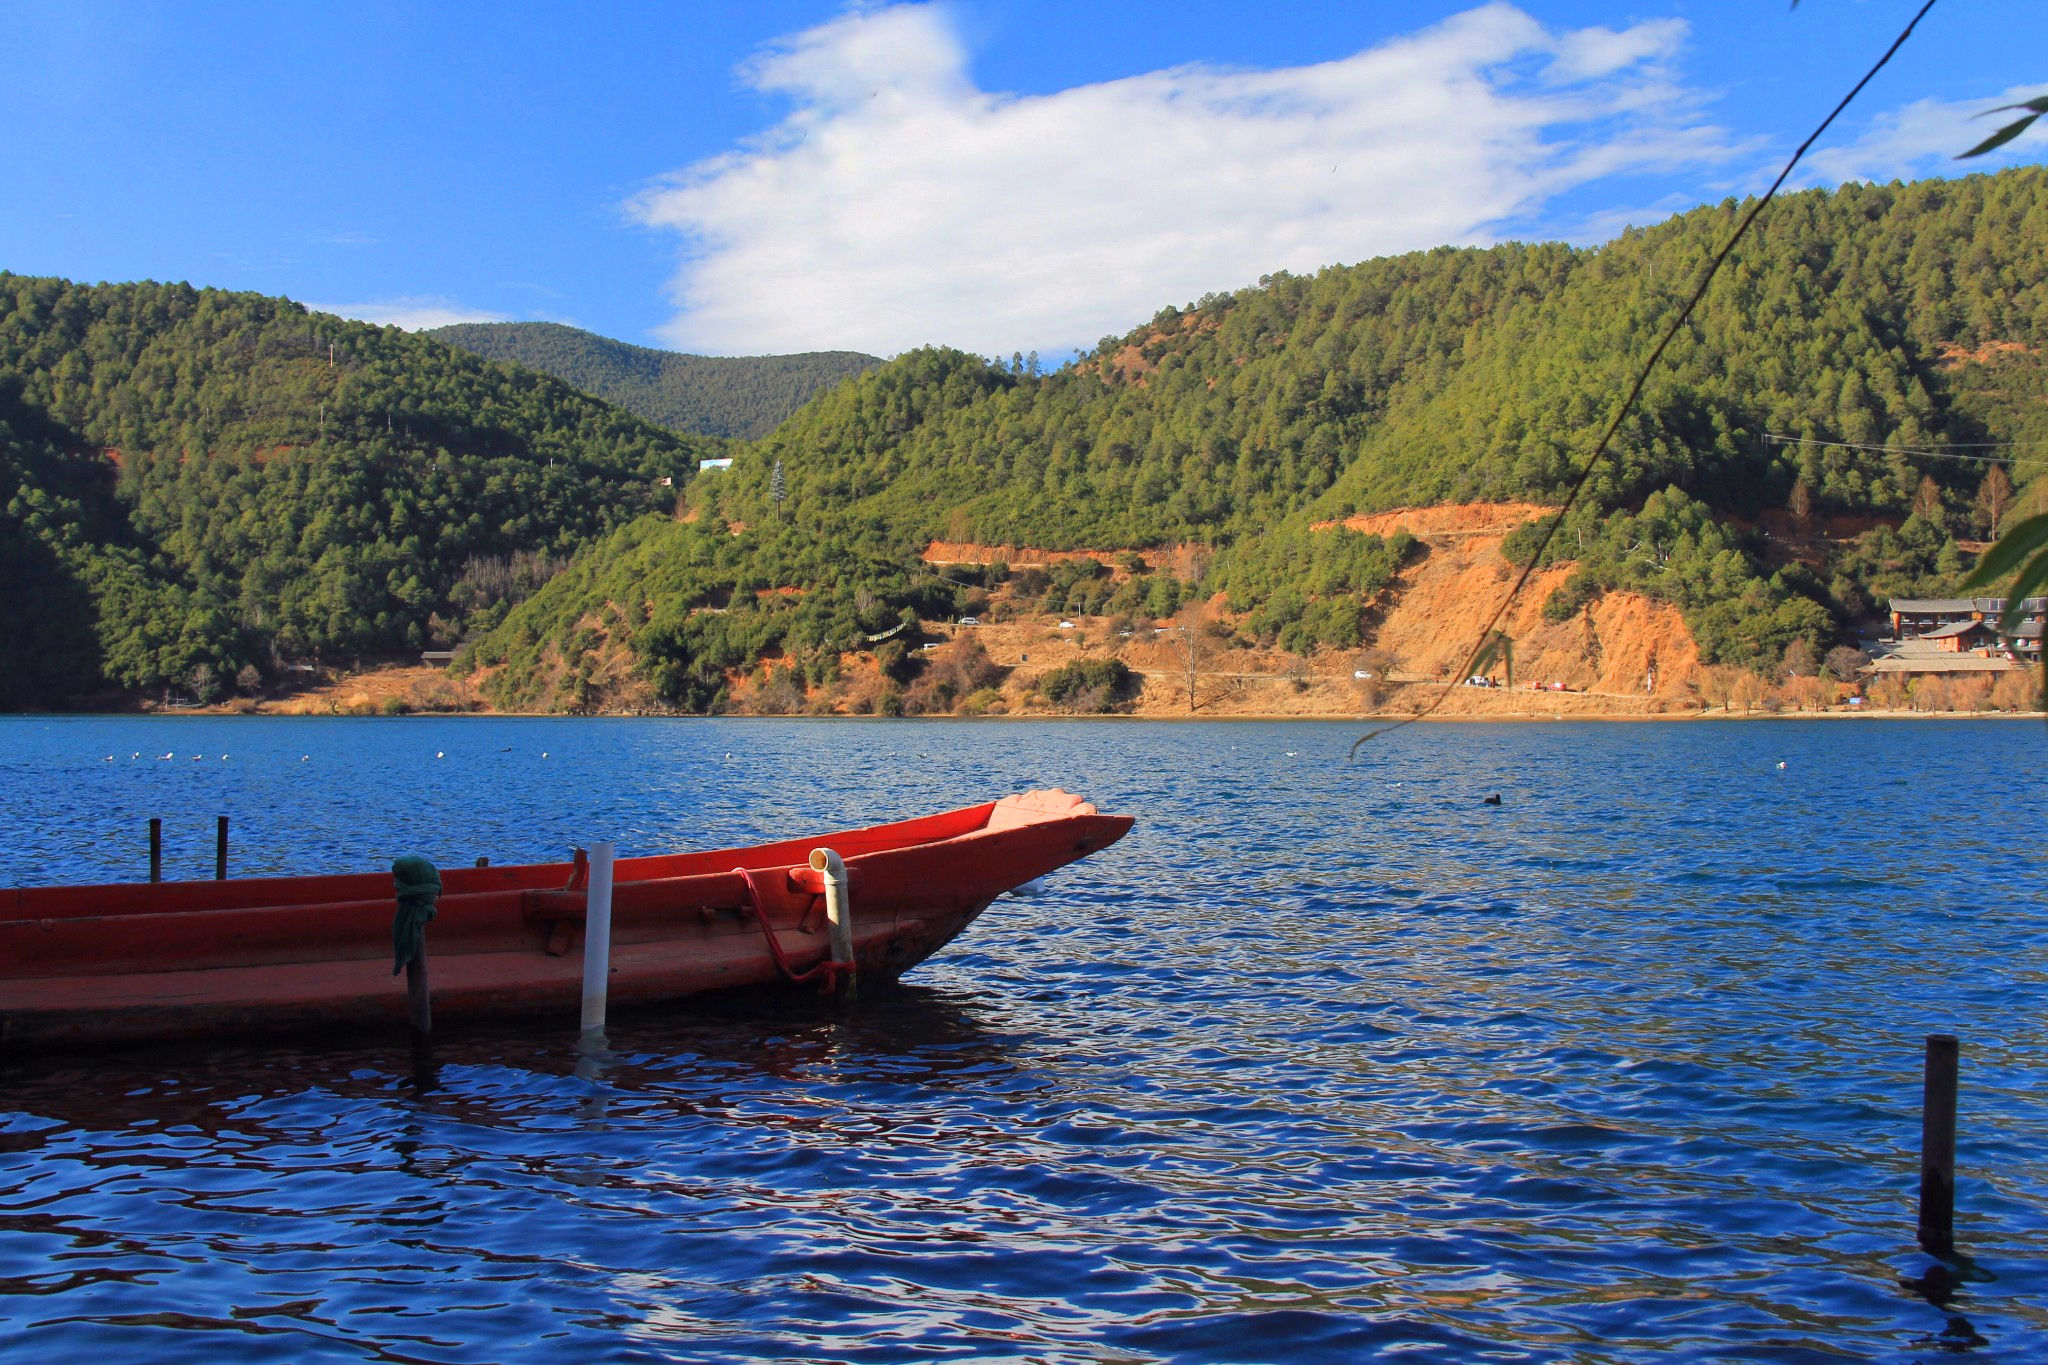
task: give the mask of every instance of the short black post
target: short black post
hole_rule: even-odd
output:
[[[425,952],[423,948],[408,961],[405,968],[407,991],[407,1009],[410,1026],[416,1035],[427,1035],[432,1033],[431,993]]]
[[[215,880],[225,880],[227,875],[228,841],[229,820],[226,815],[217,816],[215,860]]]
[[[393,927],[395,956],[393,975],[402,968],[406,977],[407,1017],[416,1038],[430,1034],[432,1027],[431,993],[426,955],[425,927],[433,919],[442,884],[438,869],[427,859],[410,854],[392,862],[397,911]]]
[[[149,882],[153,884],[161,882],[162,858],[162,822],[160,818],[150,818],[149,823]]]
[[[1921,1172],[1918,1213],[1918,1242],[1926,1253],[1942,1259],[1954,1253],[1953,1223],[1955,1176],[1955,1138],[1958,1083],[1959,1042],[1954,1035],[1937,1034],[1926,1037],[1924,1079]]]

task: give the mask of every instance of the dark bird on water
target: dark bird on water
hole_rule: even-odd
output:
[[[1482,804],[1497,806],[1502,805],[1502,799],[1498,793],[1490,795],[1483,799]]]

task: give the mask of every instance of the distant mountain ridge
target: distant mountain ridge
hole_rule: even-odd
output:
[[[309,312],[291,300],[154,282],[94,285],[0,273],[0,613],[10,644],[0,655],[0,709],[71,705],[107,688],[217,700],[227,691],[255,692],[298,662],[393,657],[451,643],[493,622],[583,545],[639,517],[664,511],[719,441],[676,434],[530,369],[500,365],[419,335]]]
[[[452,324],[425,334],[487,359],[514,363],[551,375],[642,418],[686,433],[744,439],[765,436],[818,392],[881,365],[880,358],[856,352],[839,351],[752,357],[707,357],[632,345],[563,324],[538,322]]]

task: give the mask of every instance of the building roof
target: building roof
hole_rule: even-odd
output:
[[[1967,673],[2000,673],[2012,670],[2019,666],[2001,657],[1987,658],[1972,654],[1943,653],[1938,655],[1890,656],[1875,661],[1868,670],[1872,675],[1895,674]]]
[[[1988,598],[1913,599],[1891,598],[1890,609],[1895,614],[1920,615],[1933,615],[1981,612],[1991,616],[2005,610],[2006,598]],[[2048,598],[2035,597],[2022,600],[2022,608],[2032,613],[2039,613],[2048,608]]]
[[[1941,648],[1926,637],[1899,642],[1875,658],[1869,670],[1872,674],[1983,673],[2003,672],[2020,666],[1997,652],[1988,657],[1973,653],[1959,653]],[[1973,626],[1979,623],[1964,623]]]
[[[1977,605],[1977,599],[1905,599],[1893,598],[1891,602],[1891,611],[1896,614],[1928,615],[1958,613],[1965,613],[1989,609]]]
[[[1921,639],[1939,639],[1960,637],[1979,630],[1989,631],[1990,627],[1984,622],[1976,620],[1967,620],[1952,623],[1924,633]]]

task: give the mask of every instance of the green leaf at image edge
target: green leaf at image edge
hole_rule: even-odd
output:
[[[1993,113],[2025,108],[2033,112],[2004,126],[1974,147],[1956,157],[1956,159],[1967,159],[1987,153],[2018,137],[2043,113],[2048,113],[2048,96],[2040,96],[2030,100],[2000,107],[1984,112]]]
[[[1966,589],[1993,585],[2013,572],[2033,554],[2048,548],[2048,512],[2026,519],[2008,528],[2006,532],[1983,556],[1961,585]]]

